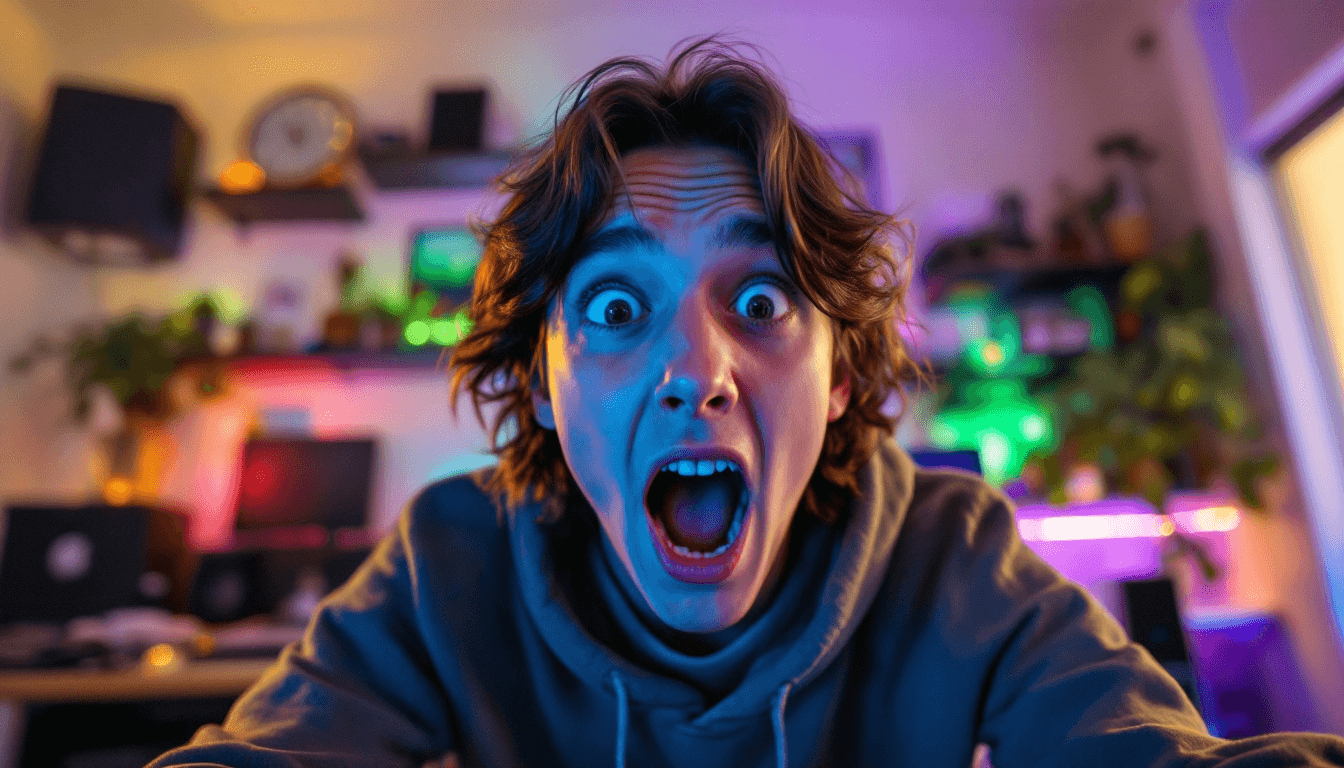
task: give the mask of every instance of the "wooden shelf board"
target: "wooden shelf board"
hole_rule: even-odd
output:
[[[350,189],[346,185],[327,188],[311,188],[287,190],[275,189],[264,189],[254,193],[232,194],[217,188],[207,188],[202,195],[236,223],[314,221],[364,221],[364,214]]]

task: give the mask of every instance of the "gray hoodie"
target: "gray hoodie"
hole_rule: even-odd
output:
[[[1021,544],[1009,502],[978,478],[950,471],[918,471],[894,442],[885,442],[862,474],[862,491],[842,527],[798,517],[788,571],[769,608],[727,647],[706,656],[682,656],[657,640],[621,596],[595,542],[595,525],[538,525],[536,507],[522,507],[501,521],[477,477],[442,480],[421,493],[356,577],[326,600],[305,634],[235,706],[223,726],[203,728],[188,746],[164,755],[152,766],[419,766],[452,752],[464,766],[943,766],[967,768],[976,742],[988,743],[996,766],[1216,765],[1233,767],[1344,764],[1344,739],[1301,733],[1229,742],[1211,737],[1179,687],[1080,587],[1064,579]]]

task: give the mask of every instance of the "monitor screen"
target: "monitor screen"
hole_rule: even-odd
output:
[[[428,290],[447,300],[454,307],[467,303],[470,299],[477,267],[481,259],[483,249],[475,234],[467,226],[446,226],[421,230],[414,234],[411,247],[409,270],[412,297],[421,290]]]
[[[370,494],[376,443],[371,439],[322,440],[303,438],[261,438],[251,440],[244,446],[241,482],[234,526],[240,530],[250,530],[315,525],[330,529],[362,527],[368,524]]]
[[[941,468],[961,469],[976,474],[982,474],[982,469],[978,451],[967,449],[963,450],[910,450],[909,454],[913,461],[921,467],[930,469]]]

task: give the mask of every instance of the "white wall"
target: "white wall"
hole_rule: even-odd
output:
[[[22,203],[20,194],[55,58],[47,33],[24,7],[13,0],[0,0],[0,177],[0,349],[0,500],[32,495],[78,497],[88,491],[86,465],[89,448],[68,417],[67,403],[52,394],[61,388],[60,372],[49,369],[18,378],[9,371],[9,360],[27,346],[35,335],[98,311],[93,275],[56,257],[45,243],[16,226],[15,218]]]
[[[1091,149],[1099,133],[1114,127],[1134,127],[1146,131],[1173,161],[1156,176],[1163,231],[1174,234],[1190,221],[1178,146],[1167,121],[1169,94],[1142,84],[1155,81],[1151,64],[1128,64],[1128,32],[1107,27],[1104,15],[1069,4],[994,5],[965,1],[940,10],[923,3],[842,2],[837,5],[602,2],[527,4],[333,4],[329,22],[305,17],[302,3],[277,3],[275,13],[225,2],[144,0],[133,24],[117,6],[75,10],[62,4],[28,4],[52,38],[54,72],[174,96],[205,131],[203,177],[210,178],[238,157],[238,140],[254,105],[279,88],[313,79],[337,86],[354,97],[366,125],[423,129],[429,89],[437,84],[484,81],[493,85],[492,142],[510,145],[545,129],[565,86],[599,61],[620,52],[661,57],[683,37],[726,29],[764,47],[807,121],[817,127],[870,127],[879,132],[886,203],[925,227],[924,246],[947,224],[979,224],[995,191],[1013,186],[1026,193],[1034,229],[1043,235],[1058,177],[1084,188],[1096,186],[1102,170]],[[270,280],[289,280],[305,292],[311,335],[336,298],[332,267],[337,252],[348,249],[364,256],[376,284],[400,287],[409,230],[423,223],[457,221],[494,203],[475,194],[420,193],[378,194],[361,183],[360,195],[370,217],[364,225],[258,225],[241,232],[205,203],[196,203],[184,253],[177,262],[147,270],[95,270],[96,304],[106,312],[176,308],[203,287],[223,290],[234,316],[255,304]],[[416,380],[417,396],[406,397],[407,373],[381,383],[377,374],[361,380],[370,393],[315,420],[370,425],[408,424],[421,415],[423,428],[411,434],[384,430],[389,456],[447,455],[451,444],[485,446],[481,433],[450,428],[441,375],[425,371]],[[381,489],[375,520],[385,526],[397,512],[409,488]],[[1117,77],[1128,85],[1123,100],[1107,95]],[[1117,76],[1111,67],[1149,67]],[[204,489],[186,486],[180,493],[205,496]],[[389,464],[387,471],[402,477],[407,470]]]
[[[1190,150],[1199,212],[1223,257],[1224,305],[1248,350],[1252,376],[1278,425],[1276,440],[1288,462],[1282,499],[1264,539],[1265,552],[1294,553],[1271,556],[1277,583],[1272,604],[1290,626],[1299,658],[1317,705],[1321,721],[1311,727],[1344,734],[1344,700],[1337,695],[1344,683],[1344,655],[1341,651],[1340,553],[1344,548],[1339,522],[1340,454],[1329,391],[1325,391],[1301,292],[1285,243],[1275,201],[1259,165],[1240,141],[1250,127],[1243,80],[1236,62],[1249,56],[1270,57],[1280,48],[1261,46],[1234,54],[1228,42],[1226,13],[1232,4],[1215,0],[1176,0],[1164,3],[1163,29],[1173,49],[1172,72]],[[1310,9],[1311,3],[1284,3],[1282,11]],[[1281,54],[1290,61],[1300,57],[1301,50]],[[1210,50],[1210,35],[1226,43]],[[1283,28],[1304,28],[1301,23],[1283,22]],[[1310,38],[1300,44],[1310,49]]]

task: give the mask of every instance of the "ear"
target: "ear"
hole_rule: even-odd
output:
[[[547,430],[555,430],[556,426],[553,407],[549,395],[549,391],[546,385],[546,366],[543,355],[538,369],[533,371],[531,379],[531,399],[537,423]]]
[[[556,429],[554,414],[552,405],[547,394],[539,388],[534,388],[531,394],[535,420],[545,429],[552,430]]]
[[[836,421],[843,415],[849,402],[851,391],[851,382],[848,367],[842,362],[836,365],[833,377],[833,385],[830,392],[829,398],[827,418],[828,423]]]

